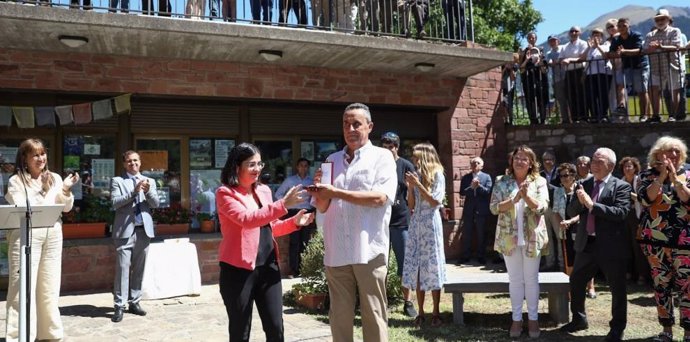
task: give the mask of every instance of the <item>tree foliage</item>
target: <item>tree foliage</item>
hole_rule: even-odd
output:
[[[473,3],[473,11],[475,42],[482,44],[493,46],[501,50],[512,52],[519,50],[521,40],[526,37],[527,33],[535,30],[537,24],[544,20],[540,12],[533,8],[532,0],[475,0]]]

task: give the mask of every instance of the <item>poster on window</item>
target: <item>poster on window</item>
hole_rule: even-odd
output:
[[[101,146],[98,144],[85,144],[84,147],[84,154],[87,155],[100,155],[101,153]]]
[[[209,168],[212,167],[212,148],[210,139],[189,139],[190,168],[197,169]]]
[[[0,163],[7,163],[14,164],[16,160],[16,156],[18,149],[18,147],[0,147]]]
[[[301,144],[301,157],[313,162],[314,160],[315,153],[314,146],[314,142],[310,141],[302,141]]]
[[[92,177],[93,187],[100,189],[105,189],[109,188],[110,179],[115,175],[115,163],[114,159],[92,159],[92,165],[93,173]]]
[[[215,158],[215,168],[223,168],[227,160],[228,155],[229,151],[233,148],[235,144],[235,140],[230,140],[216,139],[215,142],[215,152],[214,150]]]

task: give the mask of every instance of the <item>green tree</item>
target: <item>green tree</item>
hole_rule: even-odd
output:
[[[475,0],[473,3],[473,11],[475,42],[482,44],[493,46],[501,50],[512,52],[519,50],[520,42],[525,38],[528,32],[535,30],[537,24],[544,20],[540,12],[533,8],[532,0]]]

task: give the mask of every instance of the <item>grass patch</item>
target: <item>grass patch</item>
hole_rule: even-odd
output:
[[[401,304],[389,308],[389,340],[397,342],[414,341],[456,341],[460,342],[491,341],[512,341],[508,336],[508,329],[511,323],[510,300],[507,294],[465,294],[465,326],[459,326],[452,323],[452,295],[443,293],[441,297],[441,314],[444,324],[436,329],[430,326],[431,298],[428,292],[425,308],[428,317],[425,325],[416,329],[412,324],[413,319],[403,315]],[[539,306],[539,319],[542,332],[541,341],[592,341],[601,340],[608,333],[611,308],[611,296],[602,279],[597,279],[597,288],[598,298],[585,300],[590,329],[573,334],[558,332],[559,325],[555,324],[549,316],[546,295],[541,296]],[[647,341],[662,330],[657,320],[656,307],[651,287],[628,283],[628,321],[625,337],[625,341]],[[360,316],[355,317],[355,335],[363,340]],[[328,323],[327,312],[309,312],[318,320]],[[677,324],[674,328],[674,336],[677,341],[683,335],[682,330]],[[519,341],[529,341],[525,330]],[[523,319],[526,324],[526,312]]]

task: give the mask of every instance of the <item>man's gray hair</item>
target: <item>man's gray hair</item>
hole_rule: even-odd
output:
[[[350,111],[359,109],[363,111],[365,117],[369,123],[372,122],[371,114],[368,106],[364,104],[360,103],[352,103],[345,108],[344,113],[344,114],[349,112]]]
[[[584,156],[580,156],[575,160],[579,163],[580,162],[584,162],[588,164],[590,164],[591,160],[590,157],[586,156],[582,155]]]
[[[480,163],[480,164],[484,165],[484,162],[482,158],[478,156],[474,157],[469,161],[471,162],[475,162],[475,161]]]
[[[595,151],[593,155],[597,155],[598,154],[603,156],[607,158],[611,164],[611,165],[615,166],[616,164],[616,156],[615,152],[611,149],[606,147],[600,147]]]

